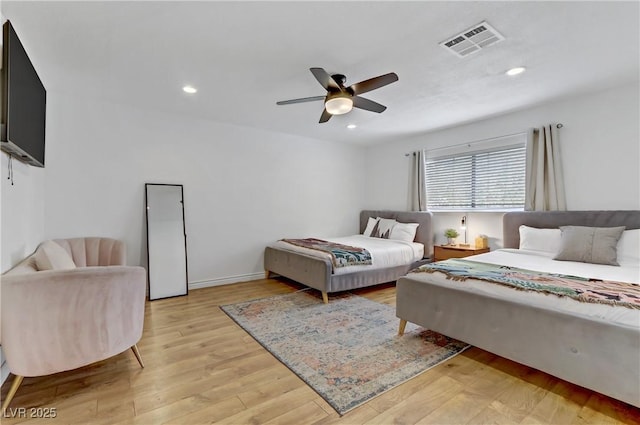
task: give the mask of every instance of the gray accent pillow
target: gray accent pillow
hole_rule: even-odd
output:
[[[596,227],[574,226],[561,226],[561,242],[560,249],[554,258],[555,260],[568,261],[572,261],[619,266],[617,259],[617,244],[626,226],[614,227]]]
[[[389,219],[377,217],[377,221],[378,220],[372,232],[371,236],[373,237],[389,239],[391,231],[397,222],[395,219]]]
[[[379,219],[370,217],[369,216],[368,221],[365,230],[363,231],[363,235],[366,236],[371,237],[375,228],[378,223]]]

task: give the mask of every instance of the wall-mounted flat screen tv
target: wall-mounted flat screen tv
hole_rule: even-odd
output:
[[[44,168],[45,157],[46,90],[15,31],[10,22],[6,21],[3,26],[3,32],[1,86],[2,90],[1,103],[1,117],[0,148],[15,158],[32,165]]]

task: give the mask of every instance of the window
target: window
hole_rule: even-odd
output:
[[[425,175],[427,195],[427,206],[429,210],[490,210],[523,209],[525,201],[526,144],[526,133],[507,136],[486,141],[440,149],[427,152],[425,164]]]

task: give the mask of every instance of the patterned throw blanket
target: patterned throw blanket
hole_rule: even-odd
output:
[[[282,239],[282,241],[298,246],[328,253],[331,255],[333,265],[337,268],[354,265],[371,265],[372,261],[371,254],[364,248],[349,246],[318,239],[310,238],[304,239]]]
[[[533,291],[560,296],[566,296],[582,302],[598,303],[623,306],[634,309],[640,309],[640,285],[629,283],[598,280],[566,275],[546,273],[486,263],[482,263],[459,259],[449,259],[434,263],[426,264],[412,271],[429,273],[442,272],[450,279],[458,281],[464,281],[470,278],[500,284],[520,290]]]

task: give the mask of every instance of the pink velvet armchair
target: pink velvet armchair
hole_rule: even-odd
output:
[[[146,290],[146,273],[144,268],[127,266],[124,242],[107,238],[75,238],[43,242],[33,254],[1,277],[1,320],[1,343],[10,371],[15,377],[8,394],[2,404],[3,411],[8,407],[24,377],[42,376],[78,368],[113,356],[131,348],[140,365],[144,366],[136,345],[142,336]]]

